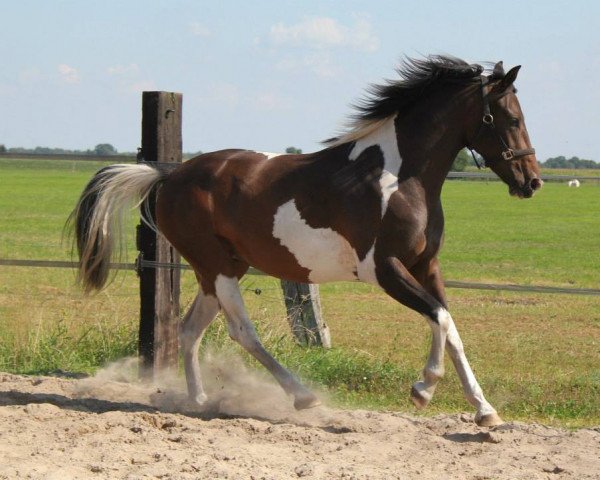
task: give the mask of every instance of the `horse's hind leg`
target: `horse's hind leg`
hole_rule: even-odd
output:
[[[191,400],[201,406],[207,399],[202,383],[198,354],[199,345],[205,330],[215,317],[219,310],[219,303],[216,297],[212,295],[205,295],[200,291],[196,297],[192,305],[185,316],[180,329],[180,343],[184,359],[184,363],[188,393]]]
[[[302,409],[314,407],[320,403],[316,396],[305,387],[289,372],[274,359],[265,349],[259,339],[252,323],[248,317],[240,291],[237,278],[218,275],[215,282],[216,294],[226,316],[228,324],[229,335],[258,360],[272,374],[287,393],[294,396],[294,405],[296,409]]]

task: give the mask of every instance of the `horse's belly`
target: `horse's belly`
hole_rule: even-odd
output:
[[[322,283],[330,281],[357,280],[358,259],[355,251],[346,239],[335,231],[329,228],[312,228],[301,216],[293,199],[278,208],[274,218],[273,236],[294,256],[299,265],[310,271],[309,280],[315,283]]]

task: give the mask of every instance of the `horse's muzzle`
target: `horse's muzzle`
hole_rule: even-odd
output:
[[[515,195],[521,198],[531,198],[537,190],[539,190],[543,185],[543,181],[535,176],[527,183],[522,186],[512,186],[509,190],[511,195]]]

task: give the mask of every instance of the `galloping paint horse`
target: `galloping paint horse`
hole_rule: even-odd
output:
[[[542,186],[534,150],[531,146],[513,84],[520,66],[505,72],[500,61],[491,72],[453,57],[434,56],[419,60],[407,59],[399,70],[400,79],[373,88],[369,97],[360,105],[348,132],[327,142],[327,149],[304,155],[274,155],[234,149],[203,154],[172,169],[160,164],[113,165],[98,172],[86,187],[73,214],[80,261],[79,277],[86,291],[101,289],[105,285],[125,205],[144,200],[153,188],[157,188],[156,226],[193,268],[201,288],[182,324],[180,333],[189,397],[200,405],[206,401],[198,360],[198,347],[204,331],[222,308],[226,318],[229,334],[271,372],[299,409],[315,406],[319,400],[264,349],[247,314],[238,283],[251,265],[272,276],[303,283],[357,280],[377,285],[400,303],[424,315],[433,332],[431,348],[422,379],[412,386],[411,399],[418,408],[427,406],[444,371],[443,356],[446,346],[462,383],[466,398],[477,410],[475,421],[484,427],[501,423],[501,418],[485,398],[464,353],[463,346],[447,305],[437,256],[442,242],[444,222],[440,197],[442,186],[456,155],[464,146],[476,150],[489,166],[509,187],[509,194],[528,199]]]

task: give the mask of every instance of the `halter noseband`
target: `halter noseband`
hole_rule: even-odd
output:
[[[511,149],[502,137],[495,127],[494,118],[491,113],[488,96],[485,92],[485,87],[489,82],[488,76],[480,75],[481,85],[481,89],[483,104],[483,112],[482,123],[471,145],[480,137],[485,128],[489,129],[497,138],[502,149],[501,153],[503,160],[509,161],[516,158],[536,153],[535,152],[535,148],[519,149]],[[473,147],[467,146],[470,151],[477,166],[480,170],[482,168],[475,156],[473,151]],[[484,165],[487,166],[489,162],[484,157]]]

